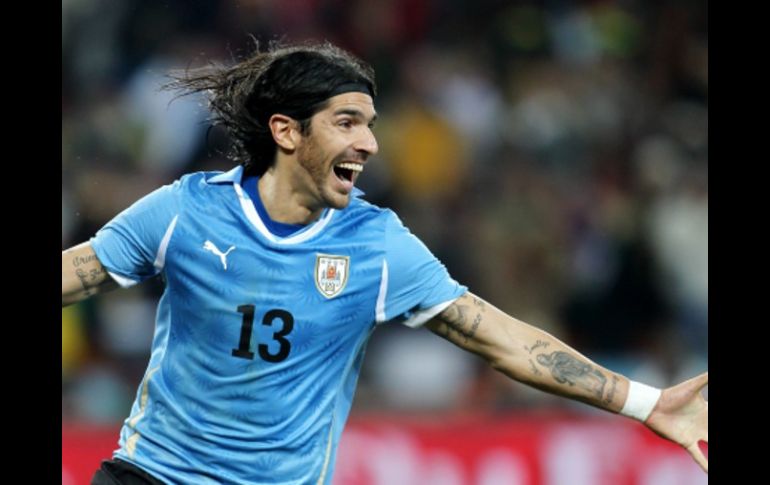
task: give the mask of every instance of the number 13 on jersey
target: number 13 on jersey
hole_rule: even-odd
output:
[[[291,344],[285,337],[293,330],[294,319],[291,313],[282,309],[271,309],[264,314],[261,324],[277,329],[273,334],[272,338],[279,343],[279,349],[277,353],[270,353],[268,344],[260,343],[257,348],[259,355],[263,360],[273,363],[281,362],[287,358],[291,349]],[[250,344],[255,312],[255,305],[240,305],[236,310],[243,315],[239,345],[231,351],[233,356],[250,360],[254,360],[254,353],[250,351]]]

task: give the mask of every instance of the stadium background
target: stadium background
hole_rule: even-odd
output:
[[[392,208],[447,266],[454,277],[510,314],[548,330],[601,364],[652,385],[665,386],[707,370],[708,216],[708,40],[706,4],[695,1],[566,1],[520,2],[496,0],[281,0],[206,1],[178,0],[62,0],[62,249],[89,238],[101,225],[142,195],[190,170],[228,169],[232,164],[221,155],[222,133],[206,130],[205,113],[196,99],[184,98],[169,104],[172,95],[156,91],[165,71],[248,55],[256,39],[329,39],[371,62],[377,71],[380,151],[360,181],[369,201]],[[632,422],[510,382],[477,359],[428,333],[391,325],[376,331],[367,355],[349,427],[343,440],[335,483],[464,484],[702,484],[708,480],[684,452],[663,442]],[[62,483],[79,483],[116,445],[118,427],[127,414],[148,357],[160,283],[152,282],[133,289],[112,293],[62,310]]]

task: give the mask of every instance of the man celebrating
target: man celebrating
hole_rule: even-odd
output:
[[[207,69],[179,76],[170,86],[187,93],[204,92],[209,98],[214,123],[225,127],[233,142],[231,156],[241,164],[227,173],[192,173],[145,196],[108,223],[91,240],[62,252],[62,302],[65,306],[110,288],[130,286],[161,273],[166,287],[159,303],[151,357],[113,459],[103,463],[92,483],[330,483],[339,439],[349,412],[366,344],[376,326],[395,319],[412,328],[422,325],[460,347],[482,356],[495,368],[517,381],[642,421],[656,433],[685,447],[706,471],[708,463],[698,447],[699,440],[708,441],[708,405],[699,392],[708,382],[707,373],[663,391],[629,380],[594,363],[549,334],[501,312],[452,279],[446,269],[392,212],[362,201],[354,184],[379,147],[371,129],[376,119],[373,69],[348,53],[329,44],[273,46],[232,67]]]

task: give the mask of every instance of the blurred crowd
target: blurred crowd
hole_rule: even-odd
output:
[[[371,62],[377,72],[380,151],[359,182],[370,202],[395,209],[407,226],[444,262],[455,279],[511,315],[551,332],[600,364],[651,385],[664,386],[708,369],[708,39],[706,6],[696,1],[664,1],[344,0],[62,0],[62,249],[87,240],[106,222],[143,195],[191,170],[227,170],[236,163],[223,157],[226,142],[221,132],[208,128],[203,100],[158,90],[168,71],[219,62],[230,63],[249,55],[256,41],[327,39]],[[446,412],[494,412],[526,407],[565,407],[589,413],[591,408],[537,392],[497,374],[479,359],[424,331],[387,324],[373,334],[353,411]],[[64,419],[115,424],[126,417],[149,356],[156,303],[163,287],[154,279],[138,287],[106,294],[62,310],[62,414]]]

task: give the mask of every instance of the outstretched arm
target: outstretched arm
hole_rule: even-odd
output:
[[[62,252],[62,307],[66,306],[87,298],[95,294],[119,287],[109,275],[98,259],[90,244],[86,242],[63,251]]]
[[[623,376],[601,367],[548,333],[510,316],[469,292],[457,300],[426,325],[430,330],[462,348],[482,356],[497,370],[516,380],[550,393],[581,401],[601,409],[636,417],[658,434],[685,447],[703,469],[707,472],[707,461],[698,447],[698,440],[708,441],[708,405],[699,392],[709,382],[707,373],[661,392],[633,383]]]

